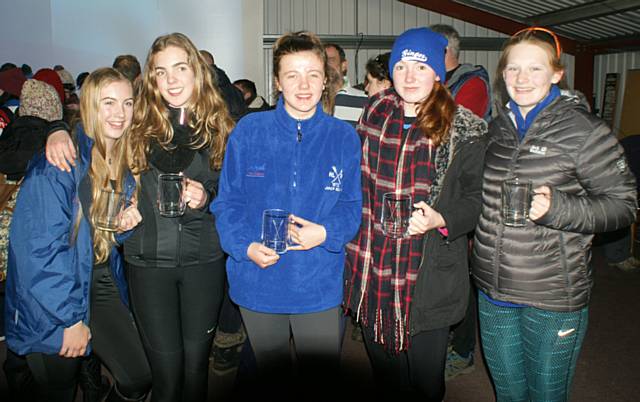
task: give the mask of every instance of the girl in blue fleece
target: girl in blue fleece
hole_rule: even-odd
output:
[[[273,69],[275,85],[281,95],[275,110],[248,115],[240,121],[230,136],[220,179],[219,194],[211,205],[223,249],[228,253],[227,270],[231,299],[240,306],[247,333],[255,353],[259,373],[281,373],[290,368],[290,332],[294,339],[298,362],[302,369],[325,367],[335,373],[338,365],[340,345],[340,307],[343,290],[344,245],[355,236],[360,224],[361,207],[360,168],[361,144],[352,126],[325,114],[320,100],[329,99],[327,80],[327,59],[321,41],[313,33],[299,32],[283,35],[274,45]],[[280,255],[260,243],[263,210],[276,208],[290,212],[290,235],[292,244],[287,252]]]

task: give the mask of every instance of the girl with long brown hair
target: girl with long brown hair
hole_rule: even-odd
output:
[[[152,401],[203,401],[207,398],[208,357],[222,299],[224,282],[224,261],[213,219],[207,207],[216,195],[219,174],[227,138],[233,124],[222,98],[212,81],[209,68],[191,41],[183,34],[175,33],[157,38],[149,50],[132,125],[132,170],[140,175],[139,202],[143,223],[125,244],[125,258],[129,266],[129,279],[133,308],[149,359],[153,376]],[[156,205],[159,175],[165,173],[179,173],[185,177],[183,196],[187,207],[181,217],[163,217]]]
[[[36,380],[40,397],[47,401],[72,401],[75,393],[75,381],[82,356],[92,350],[111,372],[116,382],[108,401],[143,400],[151,383],[150,372],[140,338],[128,308],[128,297],[121,256],[117,248],[124,234],[139,224],[141,217],[134,200],[135,182],[128,167],[129,129],[133,113],[133,92],[130,82],[121,74],[112,68],[102,68],[91,73],[85,81],[80,109],[81,123],[75,127],[74,138],[80,158],[70,174],[62,172],[47,162],[43,155],[37,155],[31,163],[18,198],[10,234],[9,276],[7,286],[7,340],[10,350],[25,356]],[[118,213],[116,231],[104,230],[99,223],[101,214],[106,208],[106,199],[99,195],[106,190],[124,194],[130,205]]]
[[[364,338],[376,381],[382,391],[392,394],[417,392],[424,401],[441,401],[444,395],[444,372],[449,326],[461,320],[465,313],[469,292],[467,257],[467,235],[475,226],[480,209],[481,172],[485,143],[486,124],[465,108],[457,107],[443,83],[445,76],[444,56],[447,42],[444,37],[425,28],[416,28],[404,32],[394,43],[389,62],[394,86],[373,96],[366,107],[357,128],[362,140],[363,204],[362,224],[358,236],[347,245],[346,282],[344,305],[362,325]],[[385,194],[389,197],[410,197],[415,209],[402,233],[386,232],[381,222]],[[396,208],[399,204],[393,201],[384,207]]]

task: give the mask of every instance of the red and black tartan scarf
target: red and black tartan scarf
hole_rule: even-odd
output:
[[[361,167],[362,171],[363,211],[361,228],[355,239],[347,245],[347,256],[345,272],[345,308],[355,313],[363,326],[373,329],[375,342],[383,344],[388,351],[397,353],[408,348],[410,329],[409,315],[413,290],[421,263],[423,250],[423,236],[415,236],[405,239],[392,239],[383,235],[380,222],[383,194],[389,192],[411,195],[414,203],[422,200],[431,205],[439,192],[443,172],[448,164],[449,142],[438,146],[435,159],[431,160],[430,142],[419,129],[412,127],[403,134],[404,114],[401,99],[394,90],[390,89],[371,99],[365,110],[357,128],[363,144]],[[433,168],[438,172],[435,181],[431,181]]]

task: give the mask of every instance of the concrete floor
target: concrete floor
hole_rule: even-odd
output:
[[[589,327],[579,360],[574,381],[571,402],[640,402],[640,273],[624,273],[606,266],[597,249],[594,258],[596,280],[590,310]],[[480,352],[476,349],[476,368],[474,372],[460,376],[448,382],[445,402],[490,402],[495,401],[490,380]],[[373,389],[373,381],[364,345],[351,339],[351,326],[346,333],[343,349],[341,375],[348,383],[364,388]],[[210,371],[209,401],[234,400],[235,370],[221,376]],[[0,401],[10,402],[3,372],[0,376]],[[0,342],[0,361],[4,361],[5,352],[5,342]],[[300,394],[299,401],[314,399],[312,395]],[[344,394],[337,394],[333,400],[337,401],[346,399]],[[347,398],[352,401],[371,400],[357,397]],[[79,394],[76,401],[82,401]]]

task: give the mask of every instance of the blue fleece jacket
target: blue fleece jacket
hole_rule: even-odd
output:
[[[302,313],[323,311],[338,306],[342,301],[343,286],[344,246],[358,233],[361,217],[360,157],[361,146],[358,136],[350,125],[325,114],[319,104],[312,118],[299,121],[288,115],[280,98],[275,110],[251,114],[242,118],[230,136],[219,184],[219,194],[209,207],[216,218],[216,225],[223,249],[230,255],[226,263],[231,298],[241,306],[254,311],[269,313]],[[262,215],[264,209],[282,208],[295,215],[324,226],[327,236],[324,243],[310,250],[302,251],[289,251],[281,256],[277,263],[263,270],[247,257],[247,249],[252,242],[260,242]]]

